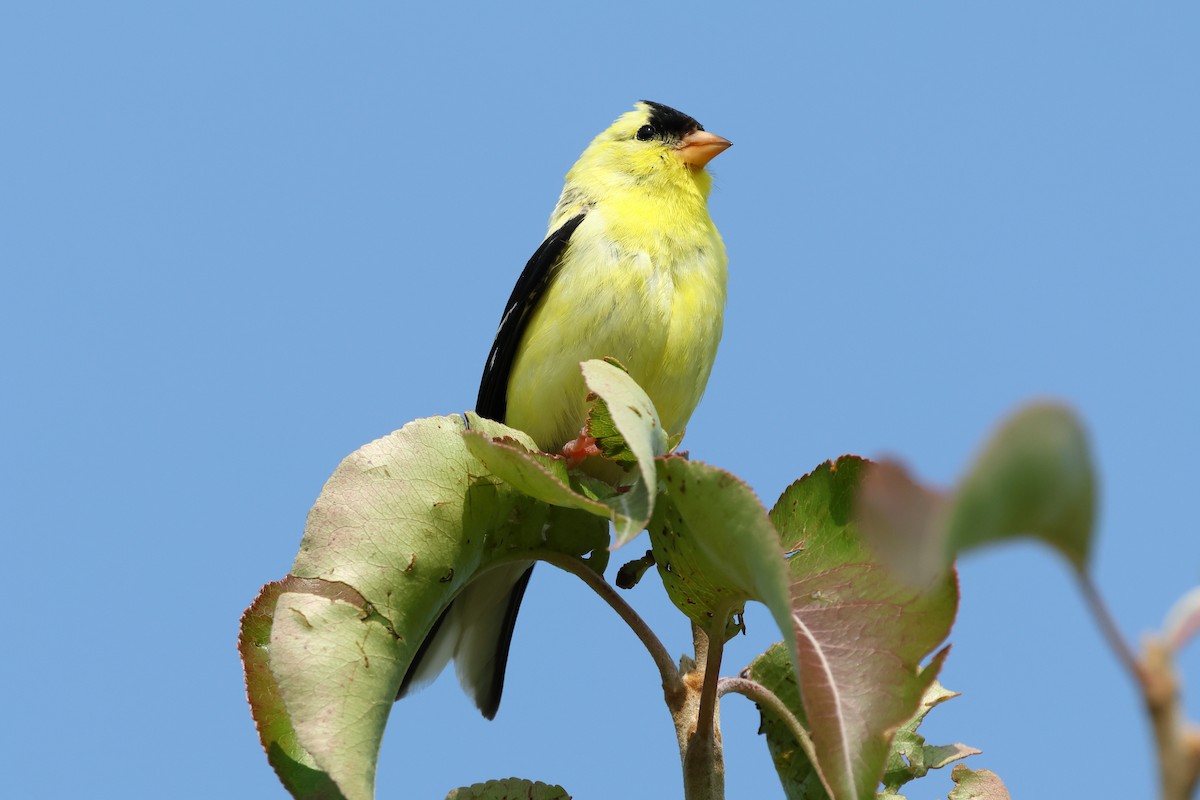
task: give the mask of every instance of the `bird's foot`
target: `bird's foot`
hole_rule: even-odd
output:
[[[575,440],[567,443],[562,447],[562,453],[566,459],[568,468],[573,469],[577,467],[588,457],[601,455],[601,451],[597,445],[595,438],[581,431]]]

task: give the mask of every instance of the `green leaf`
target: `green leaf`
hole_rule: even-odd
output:
[[[761,718],[760,733],[765,735],[768,748],[788,800],[828,800],[829,796],[813,763],[784,721],[767,707],[759,706]],[[750,678],[775,694],[807,728],[807,724],[793,660],[783,643],[776,643],[751,663],[747,669]]]
[[[953,769],[951,776],[956,785],[955,789],[948,795],[949,800],[1011,800],[1011,797],[1000,778],[992,771],[984,769],[973,771],[960,764]]]
[[[748,599],[765,603],[786,639],[791,644],[793,633],[788,595],[786,567],[778,536],[760,501],[746,484],[725,471],[674,455],[657,460],[663,492],[649,530],[655,561],[668,593],[675,605],[697,624],[711,632],[715,615],[737,611]]]
[[[924,737],[917,732],[918,727],[932,708],[960,694],[946,690],[936,679],[927,689],[916,712],[910,720],[898,730],[892,740],[890,752],[887,759],[883,782],[887,789],[895,791],[908,782],[926,775],[930,769],[937,769],[982,751],[960,744],[937,746],[928,746]]]
[[[560,456],[542,453],[514,436],[493,437],[479,430],[483,424],[495,425],[468,411],[467,417],[470,428],[464,435],[468,450],[489,468],[491,472],[512,487],[543,502],[558,506],[575,508],[608,518],[613,511],[605,502],[617,494],[616,489],[603,482],[568,472],[565,459]],[[514,435],[520,432],[510,429]]]
[[[1001,426],[954,491],[946,496],[918,485],[898,464],[885,464],[874,468],[862,495],[858,516],[865,533],[891,566],[914,585],[923,585],[944,571],[958,554],[982,545],[1022,536],[1035,537],[1061,552],[1078,571],[1085,571],[1089,559],[1096,504],[1096,479],[1085,432],[1075,415],[1063,406],[1043,402],[1021,409]]]
[[[958,744],[940,747],[927,745],[916,729],[933,707],[959,694],[947,691],[936,679],[926,691],[919,708],[910,720],[898,730],[893,738],[883,780],[884,788],[877,795],[877,800],[904,800],[899,791],[902,785],[933,770],[981,751]],[[811,760],[792,734],[786,723],[768,708],[759,705],[762,722],[760,733],[766,734],[767,744],[788,800],[825,800],[829,797]],[[776,695],[807,728],[808,722],[804,715],[795,669],[782,644],[777,643],[752,662],[747,671],[749,677]]]
[[[985,449],[955,493],[948,520],[950,551],[956,553],[996,540],[1031,533],[1060,551],[1080,572],[1086,569],[1090,551],[1096,504],[1095,474],[1085,431],[1073,412],[1062,406],[1048,404],[1029,406],[1007,421]]]
[[[384,728],[406,666],[393,634],[360,598],[355,602],[307,592],[282,592],[276,605],[270,640],[272,671],[301,745],[334,781],[347,800],[371,800],[374,796],[375,765]]]
[[[270,636],[276,603],[283,593],[304,587],[312,582],[290,577],[284,580],[267,584],[242,617],[239,640],[239,650],[244,666],[247,694],[253,717],[270,764],[289,793],[299,800],[341,800],[343,796],[327,773],[320,769],[313,757],[300,746],[280,695],[278,686],[270,667]]]
[[[499,481],[467,449],[462,418],[453,416],[421,419],[348,455],[330,478],[312,510],[291,574],[346,583],[358,590],[395,629],[404,646],[415,649],[444,607],[481,569],[543,547],[549,507]],[[570,554],[579,555],[607,544],[607,538],[596,535],[603,523],[587,526],[588,535],[571,537],[576,544]],[[483,436],[506,436],[512,430],[486,420],[478,420]],[[577,523],[585,517],[568,515],[562,519]]]
[[[559,786],[515,778],[491,781],[453,790],[447,796],[446,800],[571,800],[565,789]]]
[[[281,593],[273,610],[267,655],[270,672],[297,743],[290,758],[327,774],[348,800],[370,797],[380,737],[399,684],[425,636],[452,599],[484,569],[503,563],[525,559],[546,548],[576,556],[594,552],[601,567],[607,558],[607,523],[589,513],[546,505],[500,482],[467,449],[461,417],[437,417],[414,422],[348,456],[327,482],[311,513],[291,575],[308,580]],[[480,419],[481,434],[501,437],[511,430]],[[262,736],[268,750],[282,740],[278,736]]]
[[[624,370],[605,361],[589,360],[582,365],[584,379],[589,389],[605,403],[609,418],[635,459],[640,480],[636,481],[623,492],[605,501],[614,511],[615,548],[634,538],[645,528],[652,515],[657,488],[654,458],[667,452],[668,441],[653,405],[644,391]]]
[[[892,734],[916,712],[926,688],[931,685],[947,652],[943,648],[923,670],[919,665],[948,635],[957,607],[957,585],[952,573],[924,591],[898,583],[864,544],[850,518],[866,461],[846,455],[834,463],[827,462],[788,488],[770,514],[789,557],[792,609],[798,652],[798,679],[818,765],[834,800],[871,796],[882,776]]]
[[[592,436],[597,447],[605,457],[625,468],[636,466],[637,457],[617,427],[605,401],[594,395],[593,397],[586,424],[588,435]]]
[[[570,508],[550,506],[543,531],[542,549],[578,557],[586,563],[598,574],[602,575],[607,567],[611,553],[608,547],[609,539],[608,523],[602,519]]]
[[[665,453],[668,445],[656,412],[647,395],[622,368],[606,361],[592,360],[582,364],[584,380],[596,399],[589,420],[589,431],[605,454],[620,466],[613,471],[619,476],[622,468],[633,467],[637,479],[619,490],[601,480],[567,470],[565,458],[539,452],[526,434],[468,413],[472,433],[467,436],[467,448],[502,480],[530,496],[555,505],[575,508],[610,518],[616,531],[615,549],[644,530],[651,515],[657,490],[654,457]]]

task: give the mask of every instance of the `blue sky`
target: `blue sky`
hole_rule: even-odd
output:
[[[566,171],[590,138],[641,97],[676,105],[736,144],[715,162],[711,210],[730,252],[730,296],[722,351],[686,443],[693,456],[742,475],[769,506],[790,481],[838,454],[901,455],[927,480],[949,484],[999,419],[1026,399],[1053,396],[1072,404],[1089,424],[1104,487],[1094,571],[1123,632],[1136,642],[1200,576],[1200,532],[1195,521],[1200,264],[1200,9],[1189,3],[870,3],[849,7],[625,4],[407,8],[377,4],[19,4],[0,19],[0,220],[3,486],[8,572],[0,675],[8,687],[7,782],[14,796],[283,797],[250,724],[235,647],[238,616],[262,584],[287,573],[311,502],[343,455],[412,419],[469,408],[505,297],[540,237]],[[678,755],[653,668],[629,632],[574,579],[540,567],[523,606],[500,715],[488,724],[447,677],[394,709],[380,760],[379,797],[440,797],[454,785],[515,774],[563,784],[579,797],[677,797]],[[943,682],[965,695],[930,715],[930,739],[967,742],[1019,798],[1069,796],[1102,783],[1108,797],[1150,796],[1154,785],[1148,724],[1057,556],[1028,544],[973,555],[961,565],[963,604]],[[722,707],[730,797],[781,797],[751,704],[733,696]],[[688,644],[687,626],[650,580],[629,595],[676,653]],[[765,609],[751,609],[749,636],[730,645],[725,673],[734,674],[776,637]],[[1195,648],[1182,661],[1193,717],[1200,662]],[[908,796],[945,797],[944,775]]]

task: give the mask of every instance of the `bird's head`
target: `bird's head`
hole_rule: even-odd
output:
[[[705,131],[697,120],[670,107],[650,101],[642,101],[595,138],[568,175],[568,180],[615,182],[627,185],[643,185],[650,183],[679,184],[683,183],[695,185],[703,194],[707,194],[710,181],[704,166],[732,144],[728,140]]]

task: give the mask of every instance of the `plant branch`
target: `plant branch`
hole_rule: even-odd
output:
[[[816,765],[815,751],[809,733],[799,720],[779,697],[760,683],[747,678],[720,678],[717,689],[718,697],[728,693],[740,694],[770,711],[781,719],[802,747],[812,763]]]
[[[1120,633],[1097,588],[1089,575],[1078,573],[1079,583],[1087,604],[1112,649],[1141,691],[1146,708],[1151,720],[1157,746],[1162,800],[1187,800],[1194,794],[1200,775],[1200,737],[1195,728],[1186,722],[1181,706],[1179,684],[1170,644],[1159,636],[1146,637],[1141,658],[1137,657]]]
[[[712,737],[720,667],[723,653],[725,622],[729,617],[728,611],[723,610],[714,617],[714,623],[711,630],[704,632],[707,643],[704,659],[704,663],[700,665],[704,676],[696,725],[696,736],[707,738]],[[700,657],[699,646],[701,641],[696,636],[697,650],[697,657]],[[717,632],[717,621],[721,621],[720,628]]]
[[[1086,572],[1080,571],[1076,573],[1080,588],[1088,607],[1112,650],[1129,674],[1131,678],[1144,687],[1145,680],[1142,668],[1137,658],[1120,632],[1102,597],[1092,579]]]
[[[665,688],[679,682],[679,672],[666,648],[646,623],[603,576],[598,574],[582,559],[553,551],[539,550],[529,555],[546,562],[578,577],[610,605],[639,638],[649,653],[660,673]]]
[[[829,798],[835,796],[821,769],[810,734],[794,713],[775,693],[756,681],[744,677],[720,679],[718,690],[719,695],[730,693],[741,694],[779,717],[799,744],[807,757]]]
[[[1186,723],[1181,709],[1178,678],[1174,666],[1170,647],[1160,636],[1146,638],[1143,658],[1140,665],[1144,698],[1152,723],[1158,750],[1160,780],[1163,800],[1188,800],[1194,792],[1200,770],[1200,752],[1195,729]]]
[[[724,762],[719,730],[716,687],[724,639],[693,622],[692,627],[695,659],[684,659],[685,674],[681,677],[686,690],[678,706],[671,710],[679,744],[684,776],[684,796],[689,800],[724,800]],[[728,615],[723,613],[715,615],[714,619],[725,619]]]

